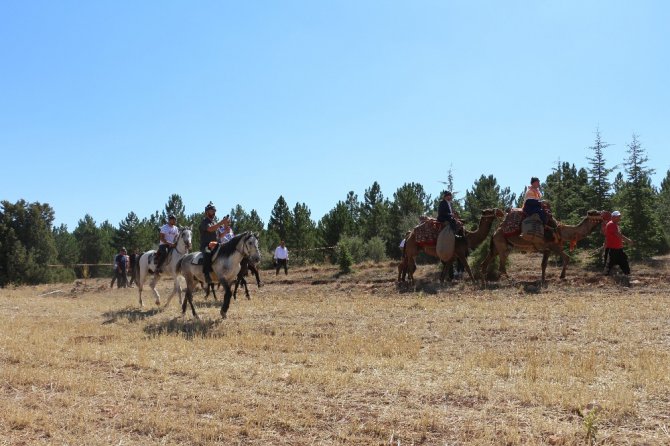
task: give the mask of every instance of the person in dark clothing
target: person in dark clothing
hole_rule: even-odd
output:
[[[210,275],[211,270],[212,253],[212,249],[209,248],[210,242],[217,242],[217,230],[225,224],[228,220],[228,216],[224,217],[221,221],[217,222],[215,220],[216,209],[211,200],[205,208],[205,216],[199,225],[200,243],[200,250],[203,255],[203,273],[207,284],[212,283]]]
[[[446,223],[448,222],[455,234],[460,235],[461,229],[458,221],[455,217],[452,205],[453,194],[449,191],[445,191],[443,195],[443,200],[439,203],[437,220],[442,223]]]
[[[129,256],[129,262],[130,280],[128,286],[132,287],[133,283],[136,283],[136,267],[139,261],[140,255],[138,248],[134,248],[134,252]]]
[[[117,288],[123,288],[127,287],[127,268],[128,264],[127,262],[128,258],[127,256],[127,252],[125,248],[121,248],[120,252],[115,258],[116,269],[115,273],[117,280]]]

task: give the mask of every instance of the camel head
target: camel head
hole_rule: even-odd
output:
[[[487,218],[504,218],[505,214],[501,209],[496,208],[494,209],[486,209],[482,210],[482,217]]]

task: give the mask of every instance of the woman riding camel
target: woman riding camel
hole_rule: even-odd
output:
[[[523,206],[523,210],[527,216],[530,216],[537,213],[545,226],[547,223],[547,217],[542,204],[542,193],[540,189],[540,180],[536,177],[532,177],[530,181],[530,185],[527,189]]]

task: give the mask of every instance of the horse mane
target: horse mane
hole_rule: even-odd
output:
[[[235,236],[229,241],[223,245],[219,245],[219,255],[229,256],[236,250],[237,246],[242,240],[247,238],[247,237],[252,235],[252,232],[246,231],[242,233]]]

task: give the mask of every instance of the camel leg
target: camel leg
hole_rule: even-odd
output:
[[[408,278],[408,282],[413,285],[415,283],[414,280],[414,274],[417,268],[416,266],[415,259],[411,258],[412,259],[408,259],[407,274]]]
[[[474,276],[472,272],[466,257],[461,258],[460,256],[459,259],[463,265],[465,270],[468,274],[469,275],[472,282],[474,283],[475,281]]]
[[[487,255],[480,265],[480,270],[482,277],[482,285],[486,287],[487,277],[488,267],[495,258],[496,254],[495,247],[491,246]]]
[[[541,266],[541,271],[542,273],[541,278],[541,282],[544,286],[546,278],[546,269],[548,262],[550,251],[546,249],[543,253],[543,256]]]

